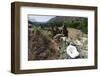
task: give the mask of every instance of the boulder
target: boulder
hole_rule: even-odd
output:
[[[67,54],[72,58],[75,58],[79,56],[79,52],[78,52],[76,47],[72,45],[69,45],[66,49]]]

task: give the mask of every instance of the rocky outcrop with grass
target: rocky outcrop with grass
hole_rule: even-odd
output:
[[[60,54],[59,51],[59,47],[57,43],[55,43],[55,41],[51,39],[50,39],[48,35],[43,33],[42,30],[38,29],[34,29],[36,30],[29,30],[32,31],[32,35],[31,36],[31,32],[29,36],[30,36],[29,44],[28,47],[29,45],[28,57],[29,55],[28,60],[44,60],[53,59],[57,59],[58,58]]]

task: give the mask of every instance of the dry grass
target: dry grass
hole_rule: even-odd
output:
[[[67,29],[68,31],[68,37],[73,40],[80,39],[78,38],[82,36],[82,32],[79,30],[73,28],[69,28]]]

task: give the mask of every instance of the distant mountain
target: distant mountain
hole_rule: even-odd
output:
[[[69,22],[76,21],[80,21],[84,18],[82,17],[71,17],[65,16],[67,17],[63,16],[56,16],[56,17],[51,19],[51,20],[48,21],[51,22],[65,22],[63,21]]]
[[[29,19],[28,23],[35,26],[48,26],[48,24],[53,23],[58,23],[69,22],[67,23],[74,22],[79,22],[83,20],[85,18],[81,17],[76,17],[64,16],[57,16],[51,19],[47,22],[33,22],[30,20]]]
[[[33,22],[29,20],[28,19],[28,24],[33,24]]]

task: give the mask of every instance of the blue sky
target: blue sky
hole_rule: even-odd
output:
[[[46,22],[50,20],[50,19],[56,17],[54,16],[42,16],[38,15],[40,16],[33,15],[29,15],[28,17],[28,21],[29,20],[33,22]]]

